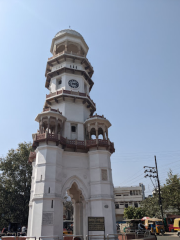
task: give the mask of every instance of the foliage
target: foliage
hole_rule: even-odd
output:
[[[179,179],[178,175],[173,175],[171,170],[168,175],[168,178],[166,179],[166,183],[162,189],[162,196],[164,208],[166,209],[170,207],[174,209],[177,209],[180,214],[180,177]]]
[[[31,164],[28,163],[28,159],[31,148],[31,143],[25,143],[27,142],[18,144],[18,149],[14,150],[15,149],[10,149],[6,157],[0,160],[0,219],[0,230],[5,226],[7,226],[9,222],[18,222],[23,225],[27,225],[28,217],[28,213],[29,205],[28,207],[30,197],[31,179],[32,169]]]
[[[178,215],[180,212],[180,179],[178,175],[173,175],[171,169],[169,173],[168,172],[168,177],[166,180],[166,185],[165,183],[162,187],[161,185],[161,194],[163,211],[165,212],[174,213],[176,212]],[[141,203],[141,206],[142,208],[145,212],[145,216],[152,217],[156,217],[161,218],[161,213],[159,203],[159,198],[158,189],[156,189],[154,195],[153,193],[153,197],[147,198]]]
[[[124,217],[127,219],[142,219],[140,218],[144,217],[145,212],[144,211],[141,207],[138,208],[129,206],[128,208],[125,208],[124,213]]]
[[[66,198],[65,196],[63,204],[64,214],[66,215],[66,219],[69,220],[71,220],[73,215],[73,208],[72,201],[69,201],[67,196]]]

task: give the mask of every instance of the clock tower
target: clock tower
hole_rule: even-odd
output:
[[[52,40],[50,51],[52,55],[47,62],[45,74],[46,79],[45,86],[49,91],[46,98],[43,110],[35,119],[39,124],[39,129],[37,133],[33,134],[33,146],[36,151],[30,153],[29,160],[32,164],[33,170],[32,174],[31,193],[29,208],[28,231],[28,236],[48,236],[52,239],[63,237],[63,205],[64,197],[68,194],[71,198],[74,210],[73,217],[73,234],[82,236],[84,239],[88,232],[88,217],[104,217],[106,234],[111,234],[116,232],[114,199],[110,156],[115,151],[113,143],[109,140],[108,133],[108,128],[112,125],[105,117],[95,114],[96,109],[96,105],[90,96],[90,92],[94,84],[92,77],[94,71],[92,66],[86,56],[89,49],[82,35],[71,29],[59,31]],[[104,234],[101,232],[90,232],[90,234]]]

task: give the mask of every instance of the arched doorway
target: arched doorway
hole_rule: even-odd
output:
[[[86,199],[88,198],[88,190],[85,184],[84,183],[80,178],[75,175],[67,179],[65,183],[63,185],[62,191],[62,195],[63,197],[69,195],[69,196],[71,199],[73,206],[73,235],[82,235],[82,236],[84,239],[87,233],[87,224],[88,208],[88,204]]]
[[[75,182],[74,182],[71,187],[67,192],[71,199],[73,206],[73,234],[76,235],[83,235],[83,204],[84,198],[82,194],[82,192],[78,187],[77,183]]]

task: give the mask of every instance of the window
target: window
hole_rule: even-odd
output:
[[[50,193],[50,188],[49,186],[48,193]]]
[[[119,204],[115,204],[115,209],[119,209]]]
[[[138,203],[134,203],[134,207],[138,207]]]
[[[51,203],[51,208],[53,208],[53,199]]]
[[[61,78],[59,81],[58,79],[58,81],[59,86],[62,82]]]
[[[120,195],[115,195],[118,196],[122,196]]]
[[[125,203],[125,208],[128,208],[128,203]]]
[[[132,191],[130,191],[130,195],[133,195]]]
[[[71,132],[76,132],[76,127],[75,126],[71,126]]]

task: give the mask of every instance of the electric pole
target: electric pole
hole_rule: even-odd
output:
[[[148,168],[144,171],[144,173],[148,172],[149,173],[153,173],[149,175],[150,174],[147,174],[143,177],[147,178],[145,177],[150,177],[151,180],[151,177],[156,178],[157,178],[158,187],[159,199],[159,203],[162,217],[162,221],[164,225],[163,217],[163,213],[162,202],[161,194],[160,183],[158,174],[158,170],[157,165],[156,156],[154,156],[155,160],[155,167],[145,166],[144,167],[144,168]]]

